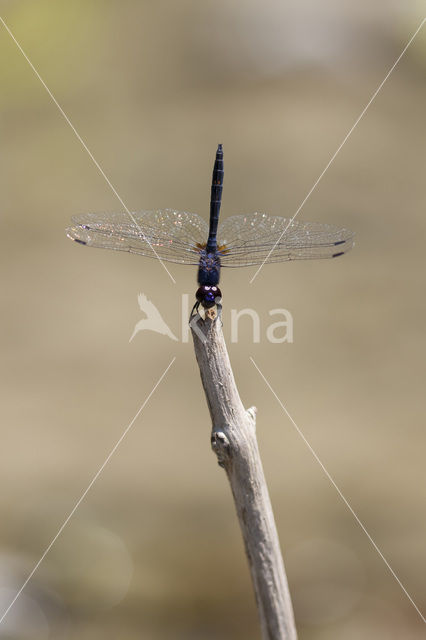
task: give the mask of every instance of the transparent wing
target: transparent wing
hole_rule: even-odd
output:
[[[220,226],[218,232],[218,244],[220,248],[222,267],[233,267],[254,265],[300,259],[311,259],[336,257],[345,253],[353,247],[353,232],[326,224],[306,222],[279,217],[275,217],[260,213],[233,216],[224,221]]]
[[[199,249],[198,244],[205,244],[208,234],[208,227],[205,221],[198,215],[169,209],[132,213],[91,213],[72,217],[73,225],[66,230],[68,237],[75,241],[89,246],[124,251],[143,255],[149,257],[159,257],[163,260],[178,263],[197,265],[199,260]]]

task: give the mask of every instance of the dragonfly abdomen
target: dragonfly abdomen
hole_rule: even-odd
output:
[[[207,244],[207,249],[209,252],[213,252],[217,250],[217,238],[216,240],[219,217],[222,195],[224,171],[222,146],[220,143],[217,150],[212,178],[210,210],[209,233]]]

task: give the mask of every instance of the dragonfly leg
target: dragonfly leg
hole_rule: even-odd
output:
[[[191,323],[192,319],[198,314],[198,310],[200,305],[200,301],[196,301],[191,311],[189,319],[189,323]],[[194,311],[196,311],[195,315],[194,312]]]

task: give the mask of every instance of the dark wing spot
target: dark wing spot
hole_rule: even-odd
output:
[[[334,258],[342,255],[346,252],[342,251],[340,252],[338,252],[332,255],[332,258]]]
[[[347,241],[345,240],[339,240],[341,241],[337,241],[333,244],[336,246],[337,245],[343,244]]]
[[[88,244],[86,242],[82,240],[77,238],[73,238],[74,241],[83,245],[84,245]]]

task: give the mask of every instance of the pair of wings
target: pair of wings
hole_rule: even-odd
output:
[[[205,220],[196,214],[167,209],[134,213],[92,213],[72,217],[73,226],[67,229],[68,237],[82,244],[94,247],[125,251],[176,263],[195,265],[199,264],[200,250],[205,246],[208,235],[208,226]],[[332,258],[343,254],[352,248],[354,235],[351,231],[326,224],[305,222],[258,213],[247,215],[239,215],[230,217],[221,223],[218,230],[218,243],[221,265],[225,267],[235,267],[300,259]]]

